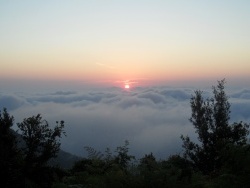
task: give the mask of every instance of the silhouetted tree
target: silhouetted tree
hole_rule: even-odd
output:
[[[152,152],[150,154],[146,154],[143,158],[140,159],[140,168],[147,169],[145,170],[151,171],[155,170],[157,166],[157,163],[155,158]]]
[[[126,171],[127,167],[128,167],[129,163],[132,159],[135,159],[135,157],[131,155],[128,154],[129,150],[128,145],[129,145],[129,141],[126,140],[124,146],[121,146],[117,147],[115,151],[117,154],[114,158],[114,160],[121,168],[122,169]]]
[[[49,170],[46,166],[48,161],[52,158],[56,157],[58,152],[60,148],[60,144],[59,140],[65,133],[63,129],[64,127],[64,121],[62,121],[55,126],[54,129],[51,129],[47,121],[42,119],[41,115],[39,113],[37,116],[33,116],[23,120],[23,122],[16,124],[21,132],[21,136],[24,141],[25,145],[22,149],[22,153],[24,158],[24,172],[29,181],[36,181],[34,182],[40,181],[40,183],[48,182],[51,180],[51,176],[49,174]],[[42,186],[44,187],[48,185]],[[46,179],[46,181],[43,180]]]
[[[184,137],[183,134],[181,137],[183,141],[183,147],[185,150],[184,156],[193,162],[195,166],[205,174],[207,174],[217,170],[217,169],[221,168],[222,164],[221,152],[228,144],[239,145],[245,145],[247,140],[248,131],[249,125],[245,123],[234,123],[231,125],[229,124],[230,114],[230,104],[228,101],[228,97],[224,91],[225,79],[218,81],[218,86],[212,86],[213,92],[213,97],[205,99],[202,95],[202,91],[195,91],[195,95],[191,97],[191,106],[192,114],[190,120],[196,130],[200,144],[193,143],[188,136]]]
[[[99,160],[103,159],[104,155],[99,151],[98,151],[93,148],[89,146],[85,146],[84,148],[88,153],[88,158],[90,159],[94,159]]]
[[[1,182],[0,180],[1,187],[18,187],[18,185],[22,182],[19,182],[20,173],[19,168],[19,151],[17,148],[17,143],[16,138],[14,134],[14,131],[10,128],[13,126],[14,118],[14,117],[9,115],[6,109],[4,108],[2,112],[0,110],[0,172]]]
[[[175,154],[177,155],[173,155],[169,157],[167,162],[173,167],[174,167],[180,170],[180,175],[178,176],[178,180],[186,180],[184,179],[188,180],[188,184],[189,183],[191,182],[192,174],[193,174],[192,167],[190,161],[188,161],[188,160],[184,158],[179,155]]]

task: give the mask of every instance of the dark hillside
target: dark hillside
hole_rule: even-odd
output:
[[[68,169],[72,168],[72,167],[75,163],[77,161],[81,160],[82,158],[60,149],[56,158],[54,158],[49,161],[49,165],[53,166],[57,166],[64,169]],[[19,147],[25,147],[25,144],[22,138],[21,139],[21,135],[14,131],[13,132],[17,138],[18,146]]]

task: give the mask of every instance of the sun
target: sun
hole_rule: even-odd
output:
[[[125,84],[124,87],[125,89],[129,89],[131,87],[127,84]]]

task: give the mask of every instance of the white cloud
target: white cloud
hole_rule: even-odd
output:
[[[112,88],[101,90],[94,90],[81,92],[71,91],[57,91],[39,94],[20,94],[8,95],[7,93],[0,96],[0,101],[1,107],[5,106],[9,108],[11,114],[14,115],[16,122],[20,122],[23,119],[39,113],[53,126],[57,120],[64,120],[67,137],[62,139],[62,148],[75,154],[82,155],[86,154],[83,148],[87,145],[103,151],[107,146],[112,148],[122,145],[125,139],[130,141],[131,152],[139,157],[150,152],[152,152],[160,158],[164,158],[171,154],[181,152],[181,145],[180,134],[188,135],[195,139],[194,129],[188,119],[191,114],[189,102],[190,97],[193,93],[193,89],[158,87],[152,88],[141,88],[135,89],[130,92],[125,92],[121,89],[116,88]],[[246,97],[242,97],[241,93],[229,99],[232,104],[232,120],[236,121],[243,120],[250,120],[250,100]],[[208,96],[210,92],[203,92]]]
[[[4,107],[10,110],[12,110],[16,109],[20,107],[26,103],[26,100],[21,97],[14,95],[0,95],[0,107]]]
[[[245,89],[243,90],[242,90],[231,95],[231,97],[236,98],[246,99],[250,99],[250,90],[249,89]]]

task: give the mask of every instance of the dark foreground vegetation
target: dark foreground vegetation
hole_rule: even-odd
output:
[[[52,187],[57,188],[61,187],[108,188],[143,188],[188,187],[206,188],[213,187],[250,187],[250,146],[247,141],[249,133],[249,124],[241,122],[230,124],[230,106],[227,95],[224,90],[225,81],[223,80],[218,82],[217,86],[213,87],[213,97],[209,98],[204,98],[201,91],[195,91],[190,101],[192,112],[190,120],[196,131],[199,143],[195,143],[187,136],[182,135],[183,146],[184,151],[180,154],[175,154],[164,160],[156,160],[155,156],[151,152],[140,159],[135,159],[135,157],[129,154],[129,142],[126,140],[123,146],[117,147],[115,151],[111,151],[107,148],[104,154],[90,147],[84,147],[88,153],[88,157],[80,160],[75,163],[71,169],[64,169],[49,165],[49,160],[57,155],[60,148],[60,139],[64,134],[64,121],[58,122],[52,130],[46,121],[39,115],[24,119],[22,123],[17,124],[19,133],[23,143],[21,148],[17,140],[17,134],[10,128],[13,126],[14,118],[8,114],[5,108],[0,114],[0,174],[1,178],[0,183],[0,187]]]

